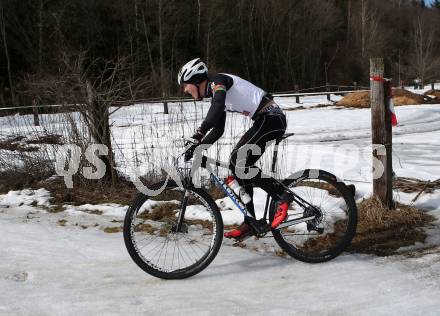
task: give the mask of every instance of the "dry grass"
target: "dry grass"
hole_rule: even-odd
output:
[[[44,135],[46,136],[41,136],[35,139],[30,140],[26,140],[25,136],[15,136],[7,138],[6,140],[0,141],[0,149],[3,150],[23,152],[34,152],[39,150],[39,148],[35,146],[28,146],[34,144],[62,144],[61,137],[60,135]]]
[[[60,226],[65,226],[67,222],[67,220],[63,219],[60,220],[56,223]]]
[[[56,213],[63,212],[64,210],[64,206],[59,204],[55,204],[57,205],[52,205],[52,206],[47,208],[47,211],[50,213]]]
[[[422,192],[431,193],[435,190],[440,188],[440,178],[434,181],[425,181],[413,178],[395,177],[393,183],[393,189],[397,189],[406,193]]]
[[[423,94],[426,96],[434,96],[437,100],[440,99],[440,90],[430,90],[426,92]]]
[[[208,229],[212,229],[213,225],[213,223],[212,221],[204,220],[186,220],[185,218],[185,223],[189,225],[199,225],[203,227],[204,228]]]
[[[104,228],[104,230],[103,231],[107,233],[118,233],[123,231],[123,227],[121,226],[119,227],[108,227]]]
[[[395,106],[406,105],[423,104],[425,100],[424,101],[424,97],[418,94],[413,93],[404,89],[393,89],[393,98],[394,104]]]
[[[307,253],[313,254],[317,254],[323,251],[330,249],[336,245],[340,240],[344,231],[345,231],[348,223],[342,220],[334,223],[334,232],[330,234],[321,235],[317,235],[313,238],[310,238],[302,245],[301,250]]]
[[[244,242],[240,241],[237,241],[233,243],[232,246],[233,247],[246,248],[246,244]]]
[[[60,204],[69,203],[73,205],[92,204],[114,203],[124,205],[129,205],[138,193],[137,189],[128,181],[122,181],[114,185],[109,185],[103,182],[97,181],[94,182],[90,181],[87,186],[78,185],[74,183],[74,187],[72,189],[66,188],[63,179],[56,179],[56,180],[37,182],[39,183],[33,185],[34,188],[44,188],[50,191],[53,198],[53,204]]]
[[[350,93],[348,94],[339,101],[335,105],[346,107],[363,108],[368,108],[370,105],[369,95],[369,91],[359,91],[361,92],[356,92]]]
[[[209,195],[215,200],[223,198],[226,196],[223,190],[217,186],[212,186],[208,191]]]
[[[166,201],[177,200],[181,200],[183,196],[182,191],[172,190],[164,190],[159,194],[153,197],[151,197],[151,200],[156,201]]]
[[[26,188],[31,188],[36,187],[38,182],[45,178],[49,177],[51,175],[43,170],[41,170],[41,173],[35,172],[29,172],[25,170],[9,170],[0,172],[0,194],[6,193],[12,190],[20,190]]]
[[[377,198],[370,198],[365,200],[358,205],[358,219],[357,232],[349,248],[350,251],[380,255],[390,255],[395,254],[397,249],[415,244],[417,242],[424,242],[426,235],[422,228],[431,224],[436,218],[419,209],[400,204],[393,210],[387,210]],[[341,237],[341,232],[345,231],[347,221],[337,221],[334,226],[334,233],[320,236],[309,239],[302,245],[302,250],[309,253],[318,253],[334,246]]]
[[[370,108],[370,91],[360,91],[347,94],[346,96],[336,103],[336,105],[345,107],[362,108]],[[411,92],[404,89],[393,89],[393,101],[395,106],[408,105],[414,105],[421,104],[425,103],[425,98],[422,96]]]
[[[156,201],[174,201],[172,200],[182,201],[183,199],[183,191],[173,190],[165,190],[156,196],[152,197],[151,196],[151,200]],[[209,188],[208,193],[215,199],[219,199],[225,197],[225,196],[222,190],[216,187],[214,187],[210,189]],[[190,195],[188,201],[188,205],[201,205],[202,203],[200,199],[198,197],[194,195]]]
[[[98,210],[80,210],[82,211],[89,214],[98,215],[102,215],[103,213],[102,211]]]
[[[436,218],[419,209],[401,204],[397,204],[396,209],[392,210],[386,209],[378,199],[373,197],[365,200],[358,205],[358,210],[359,218],[356,235],[352,242],[350,249],[362,253],[371,253],[379,255],[389,255],[394,254],[397,249],[401,247],[412,245],[417,242],[423,242],[426,238],[426,234],[421,229],[431,224]]]
[[[135,225],[134,230],[136,232],[144,232],[148,234],[153,234],[156,232],[157,228],[147,223],[142,223]]]
[[[287,255],[287,254],[284,250],[280,249],[275,251],[275,255],[279,257],[286,257]]]
[[[146,211],[141,213],[136,216],[143,219],[149,219],[154,221],[171,220],[175,219],[175,213],[176,207],[177,207],[175,203],[166,202],[157,205],[150,210],[151,211]]]
[[[170,231],[169,227],[161,227],[159,231],[159,236],[162,237],[167,237],[169,235],[169,231]]]

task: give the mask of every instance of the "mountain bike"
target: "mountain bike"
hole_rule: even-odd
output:
[[[163,188],[160,194],[151,196],[140,193],[128,209],[124,223],[123,231],[125,244],[132,259],[144,271],[156,277],[166,279],[180,279],[192,276],[200,272],[210,264],[217,254],[222,243],[224,225],[219,207],[207,191],[194,185],[191,178],[191,163],[177,168],[181,183],[171,179],[154,184],[151,188],[155,190]],[[241,200],[213,170],[209,167],[210,178],[248,219],[254,236],[261,238],[270,233],[281,248],[289,255],[304,262],[315,263],[323,262],[333,259],[345,250],[355,235],[357,222],[357,210],[354,198],[353,187],[346,186],[340,179],[328,172],[322,170],[308,169],[297,172],[281,181],[282,185],[293,193],[294,199],[289,207],[288,216],[275,230],[270,226],[275,214],[277,201],[267,196],[263,217],[257,220],[249,216]],[[279,142],[294,134],[286,134],[276,140],[273,154],[271,172],[275,174]],[[224,163],[202,155],[201,167],[214,166],[228,168]],[[178,157],[174,163],[179,166]]]

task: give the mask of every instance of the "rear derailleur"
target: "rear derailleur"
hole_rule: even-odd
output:
[[[307,217],[314,216],[314,219],[310,220],[306,222],[308,232],[315,231],[319,234],[323,234],[324,230],[324,228],[322,227],[318,227],[321,222],[322,222],[323,216],[322,212],[318,208],[313,206],[310,206],[305,209],[303,217]]]

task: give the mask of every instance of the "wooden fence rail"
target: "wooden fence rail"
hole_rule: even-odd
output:
[[[162,98],[140,99],[115,102],[115,106],[132,105],[140,104],[169,103],[192,102],[196,102],[190,98],[184,98],[172,97],[167,99]],[[328,98],[332,95],[344,95],[348,93],[355,92],[352,90],[345,91],[337,91],[321,92],[299,93],[277,93],[271,94],[275,97],[297,97],[297,103],[300,103],[298,98],[312,96],[317,96],[324,95],[328,97]],[[51,105],[30,105],[22,106],[0,107],[0,111],[3,110],[15,110],[26,109],[41,108],[45,108],[76,107],[82,104],[53,104]],[[368,90],[356,90],[359,91],[370,91]]]

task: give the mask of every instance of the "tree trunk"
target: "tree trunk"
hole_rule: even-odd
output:
[[[350,41],[351,23],[351,0],[348,0],[347,5],[347,25],[346,40],[346,44],[348,48],[350,45]]]
[[[367,21],[366,13],[366,9],[365,0],[361,0],[361,58],[364,59],[365,55],[365,49],[366,43],[365,45],[366,39],[366,19]]]
[[[92,139],[96,143],[105,145],[108,149],[108,155],[99,155],[99,157],[104,163],[106,167],[106,171],[102,181],[113,183],[114,184],[118,181],[117,173],[115,169],[115,165],[112,147],[110,126],[109,119],[109,107],[101,101],[97,101],[91,85],[88,81],[86,85],[88,101],[87,108],[88,113],[87,118],[88,126]]]
[[[143,12],[142,16],[143,20],[142,21],[143,23],[144,33],[146,41],[148,54],[150,65],[151,70],[154,75],[156,73],[153,61],[152,54],[150,46],[148,31],[146,23],[145,14],[145,12]],[[146,5],[147,7],[148,0],[146,0]]]
[[[197,36],[196,41],[198,42],[200,38],[200,31],[201,15],[201,5],[200,0],[197,1],[198,5],[198,13],[197,30]]]
[[[9,83],[10,87],[11,97],[11,101],[13,105],[16,105],[15,94],[14,86],[13,84],[11,71],[10,58],[7,44],[6,31],[5,29],[6,27],[4,16],[4,12],[3,7],[1,7],[0,24],[2,35],[4,47],[5,55],[7,63],[7,67]]]
[[[163,47],[163,43],[162,22],[162,0],[158,0],[158,20],[159,40],[159,48],[160,68],[160,79],[161,83],[162,95],[164,96],[166,95],[164,77],[164,64]]]
[[[45,4],[43,0],[40,0],[39,7],[39,14],[38,33],[39,37],[38,38],[38,73],[40,77],[42,74],[42,63],[43,57],[42,59],[43,51],[43,10],[44,4]]]

